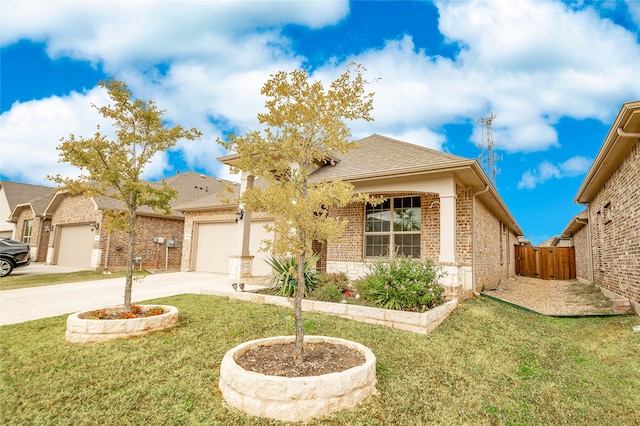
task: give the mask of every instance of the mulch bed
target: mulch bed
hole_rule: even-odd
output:
[[[140,306],[131,304],[131,311],[126,311],[122,308],[111,308],[101,309],[85,312],[78,315],[80,319],[111,320],[128,319],[141,318],[160,315],[166,313],[162,307],[156,306],[146,309],[144,309]]]
[[[266,375],[290,377],[297,377],[314,376],[347,370],[347,369],[364,364],[366,358],[359,351],[345,346],[322,342],[317,343],[307,343],[303,344],[304,361],[300,366],[296,366],[293,353],[294,343],[266,345],[249,350],[235,360],[237,364],[246,370],[260,373]]]
[[[500,282],[497,287],[483,290],[484,294],[509,302],[546,315],[561,316],[584,315],[599,315],[615,313],[611,300],[604,296],[598,288],[592,285],[582,283],[576,280],[566,281],[543,280],[533,278],[516,276]]]

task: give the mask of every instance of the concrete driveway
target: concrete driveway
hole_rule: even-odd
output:
[[[48,317],[69,314],[75,312],[96,309],[123,304],[125,277],[118,278],[38,287],[0,291],[0,325],[13,324]],[[200,294],[204,290],[209,294],[224,296],[234,292],[226,275],[190,272],[174,272],[148,275],[142,281],[134,282],[132,290],[132,302],[136,303],[150,299],[188,293]],[[51,273],[55,269],[63,273],[57,266],[42,266],[41,268],[54,268],[42,273]],[[253,285],[246,285],[245,290],[254,290],[262,287]],[[34,264],[21,269],[26,273],[32,273],[28,269],[39,264]]]
[[[27,266],[14,269],[10,275],[11,276],[23,276],[32,275],[49,274],[53,274],[75,272],[79,271],[86,270],[86,268],[71,267],[67,266],[51,265],[47,265],[43,263],[32,263]]]

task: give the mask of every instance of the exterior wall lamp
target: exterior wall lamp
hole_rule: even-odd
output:
[[[100,225],[97,221],[94,221],[89,224],[91,229],[91,232],[95,232],[94,231],[99,229]]]
[[[238,221],[243,219],[244,215],[244,211],[240,206],[235,214],[235,222],[239,222]]]

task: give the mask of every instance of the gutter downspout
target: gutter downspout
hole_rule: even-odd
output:
[[[476,196],[485,193],[490,189],[490,185],[486,185],[484,189],[476,193],[472,194],[472,204],[471,221],[472,243],[472,291],[475,297],[479,297],[480,293],[476,291],[476,249],[475,226],[475,200]]]
[[[108,270],[109,253],[110,247],[111,232],[110,231],[107,235],[106,249],[104,261],[104,269],[107,270]]]
[[[640,133],[628,132],[624,131],[620,126],[617,130],[618,135],[622,137],[639,138],[640,138]]]

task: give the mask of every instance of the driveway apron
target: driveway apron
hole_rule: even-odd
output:
[[[119,278],[9,290],[0,291],[0,326],[49,317],[123,304],[125,277]],[[189,272],[150,274],[140,281],[132,283],[132,302],[137,303],[145,300],[188,293],[200,294],[203,289],[208,293],[223,296],[234,291],[229,282],[227,275]],[[246,290],[260,287],[247,285]]]

